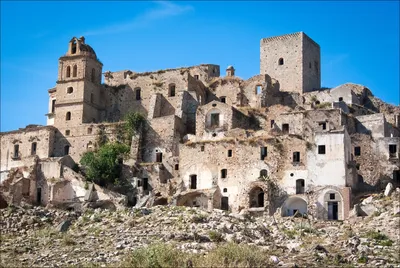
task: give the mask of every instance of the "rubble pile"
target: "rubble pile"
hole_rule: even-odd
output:
[[[49,266],[56,267],[68,265],[98,265],[108,267],[118,266],[137,249],[145,247],[153,243],[162,243],[169,244],[186,254],[206,254],[220,245],[227,243],[255,245],[269,254],[270,265],[289,267],[309,265],[326,265],[380,266],[397,267],[400,263],[400,236],[399,232],[400,220],[400,213],[396,213],[396,203],[400,195],[400,189],[396,189],[389,197],[382,194],[371,195],[366,203],[374,208],[375,213],[367,216],[358,216],[354,215],[345,221],[317,221],[309,217],[298,217],[262,216],[254,217],[247,213],[236,214],[220,210],[207,212],[200,209],[177,206],[157,206],[149,208],[128,208],[114,211],[98,209],[88,209],[82,212],[55,210],[38,207],[10,207],[0,210],[1,224],[0,262],[2,266]]]

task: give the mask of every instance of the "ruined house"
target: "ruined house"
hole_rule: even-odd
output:
[[[303,32],[262,39],[260,43],[260,73],[246,80],[236,76],[241,72],[230,65],[221,76],[220,65],[210,64],[140,73],[132,71],[103,72],[103,66],[92,47],[86,44],[84,37],[70,39],[66,55],[59,58],[58,77],[54,88],[49,89],[49,109],[46,126],[32,126],[1,134],[1,189],[12,197],[11,203],[24,198],[36,204],[79,202],[93,197],[93,186],[82,187],[83,179],[73,170],[74,162],[78,163],[84,152],[96,149],[99,132],[110,140],[117,139],[118,126],[126,113],[133,111],[143,113],[147,120],[140,133],[132,138],[130,159],[125,159],[123,177],[133,183],[133,206],[168,204],[227,210],[238,212],[245,210],[254,213],[279,213],[283,216],[292,216],[297,212],[310,214],[319,219],[342,220],[347,217],[357,195],[365,191],[378,190],[387,182],[400,183],[399,164],[400,107],[387,104],[374,97],[369,89],[363,86],[349,83],[330,89],[321,87],[320,46]]]

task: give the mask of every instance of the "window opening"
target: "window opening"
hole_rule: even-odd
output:
[[[326,150],[325,145],[319,145],[318,148],[318,154],[325,154]]]
[[[14,146],[14,155],[13,153],[14,157],[14,158],[18,158],[19,156],[19,146],[20,145],[16,144]]]
[[[139,88],[138,87],[135,91],[136,96],[136,100],[141,100],[141,89]]]
[[[300,152],[293,152],[293,162],[297,163],[300,162]]]
[[[266,156],[267,158],[267,147],[261,147],[260,150],[260,160],[264,160],[265,158]]]
[[[361,148],[359,146],[355,146],[357,147],[354,147],[354,155],[356,156],[360,156],[361,152]]]
[[[35,155],[37,150],[37,143],[35,142],[34,141],[31,145],[31,155]]]
[[[219,113],[213,113],[215,114],[211,114],[211,127],[218,127],[219,125]]]
[[[162,161],[162,153],[161,152],[157,152],[156,155],[156,162],[157,162],[161,163]]]
[[[227,176],[227,169],[222,169],[221,172],[221,178],[226,178]]]
[[[282,130],[283,134],[288,134],[289,132],[289,124],[282,124]]]
[[[74,65],[73,68],[73,77],[76,77],[77,75],[77,65]]]

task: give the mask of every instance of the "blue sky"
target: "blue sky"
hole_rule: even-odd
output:
[[[333,87],[349,82],[366,85],[378,98],[399,106],[399,1],[315,1],[303,2],[299,1],[209,2],[204,1],[154,2],[123,1],[119,2],[92,1],[84,2],[79,1],[37,2],[1,1],[1,131],[8,131],[24,127],[29,124],[46,124],[45,115],[48,111],[48,89],[53,87],[57,78],[58,58],[66,53],[70,38],[84,35],[87,43],[93,47],[104,65],[103,71],[133,70],[139,72],[209,63],[219,64],[223,73],[227,65],[235,65],[237,76],[247,79],[259,73],[259,46],[261,38],[302,31],[321,45],[321,58],[322,86]]]

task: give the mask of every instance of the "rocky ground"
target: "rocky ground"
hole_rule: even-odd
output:
[[[377,267],[400,267],[400,215],[393,207],[400,196],[400,188],[389,197],[380,194],[374,195],[367,200],[368,205],[376,208],[374,214],[366,217],[353,217],[345,221],[318,221],[308,218],[253,217],[246,214],[234,214],[219,210],[215,210],[210,213],[194,208],[165,206],[137,209],[131,208],[117,211],[99,210],[88,210],[81,213],[47,209],[40,207],[10,207],[0,210],[1,225],[0,254],[1,267],[44,266],[58,267],[63,266],[99,266],[104,267],[127,266],[173,266],[182,265],[187,267],[206,266],[263,266],[302,267],[306,266]],[[149,245],[155,245],[156,250],[142,251],[142,255],[134,253]],[[173,258],[180,258],[180,262],[171,262]],[[153,253],[164,257],[155,257]]]

